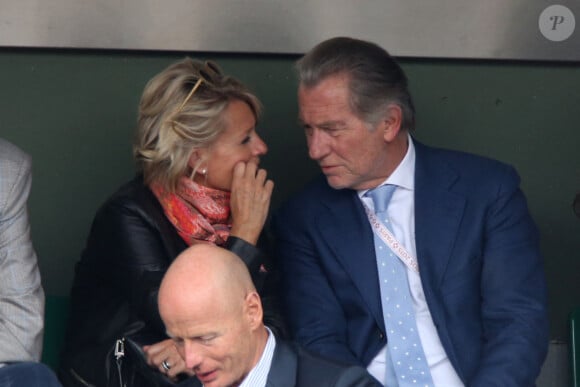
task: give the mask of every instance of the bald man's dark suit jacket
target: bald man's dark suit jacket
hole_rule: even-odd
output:
[[[530,216],[524,196],[519,188],[519,178],[513,167],[482,157],[428,147],[415,142],[416,157],[415,174],[415,239],[421,280],[427,303],[442,344],[451,363],[464,383],[470,386],[533,386],[547,352],[548,336],[545,281],[536,228]],[[281,208],[272,220],[282,275],[281,289],[291,332],[296,340],[314,353],[366,367],[387,342],[381,306],[372,230],[356,192],[348,189],[336,190],[330,187],[322,175]]]
[[[354,366],[342,366],[312,355],[298,346],[278,340],[276,344],[275,350],[267,380],[266,387],[379,387],[380,385],[362,367]]]

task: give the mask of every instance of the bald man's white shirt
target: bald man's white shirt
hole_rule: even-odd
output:
[[[266,345],[258,363],[254,367],[246,377],[239,387],[264,387],[266,386],[268,374],[270,370],[276,344],[275,338],[270,329],[266,327],[268,334],[268,338]]]

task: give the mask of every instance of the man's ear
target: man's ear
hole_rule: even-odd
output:
[[[383,137],[385,142],[389,143],[396,139],[398,134],[401,130],[402,118],[403,113],[401,107],[396,104],[389,104],[384,117],[380,124],[383,131]]]
[[[263,311],[260,297],[257,292],[254,291],[249,293],[246,297],[245,302],[245,314],[252,330],[256,329],[263,325]]]

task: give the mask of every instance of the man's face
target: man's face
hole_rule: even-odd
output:
[[[197,377],[205,387],[223,387],[238,386],[252,368],[258,351],[255,336],[251,334],[251,327],[244,313],[244,309],[238,302],[238,306],[223,308],[223,300],[212,300],[202,307],[187,310],[177,311],[164,319],[168,333],[174,340],[188,368],[194,371]]]
[[[330,186],[336,189],[346,188],[355,189],[365,189],[375,187],[388,177],[386,168],[387,162],[386,144],[384,138],[384,130],[380,121],[374,129],[355,115],[349,104],[348,77],[340,74],[328,77],[315,86],[308,88],[301,85],[298,90],[299,118],[305,130],[307,141],[309,156],[319,164]]]

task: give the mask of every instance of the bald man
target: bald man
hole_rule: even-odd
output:
[[[262,322],[263,313],[261,301],[245,265],[236,255],[222,248],[206,244],[192,246],[179,255],[167,272],[160,287],[158,299],[159,309],[168,334],[176,343],[188,369],[192,371],[205,387],[262,387],[266,386],[287,387],[317,387],[378,386],[372,377],[361,367],[343,367],[314,356],[295,346],[278,340]]]

